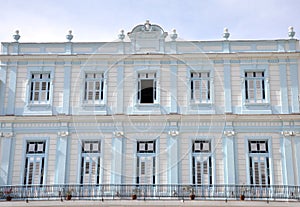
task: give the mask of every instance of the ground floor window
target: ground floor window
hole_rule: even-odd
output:
[[[45,183],[44,182],[44,177],[45,169],[44,171],[45,165],[45,157],[46,141],[28,141],[26,144],[26,156],[25,160],[24,177],[24,185],[41,184]]]
[[[83,184],[99,184],[100,182],[100,177],[101,157],[101,142],[99,141],[84,141],[82,142],[81,161],[81,170],[80,175],[81,173],[80,179],[80,183]]]
[[[138,141],[137,144],[137,158],[136,169],[137,167],[136,174],[136,183],[139,184],[155,184],[156,182],[155,171],[156,173],[156,153],[155,155],[156,149],[156,144],[155,140],[151,141]]]

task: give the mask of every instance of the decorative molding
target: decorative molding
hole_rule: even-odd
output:
[[[58,136],[65,137],[69,135],[69,132],[67,131],[60,131],[59,133],[58,131]]]
[[[232,130],[227,130],[229,131],[224,131],[224,135],[230,137],[236,135],[236,132]]]
[[[282,131],[281,134],[286,137],[291,136],[295,136],[300,133],[300,132],[292,131]]]
[[[14,132],[0,132],[0,137],[5,138],[12,138],[14,134],[12,133]]]
[[[171,136],[174,137],[179,135],[179,131],[177,130],[171,130],[167,133]]]
[[[122,131],[115,131],[113,132],[114,136],[119,137],[120,137],[124,136],[124,132]]]

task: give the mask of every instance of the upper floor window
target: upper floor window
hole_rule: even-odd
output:
[[[25,160],[24,177],[24,185],[38,184],[42,184],[44,183],[44,179],[45,169],[44,171],[45,165],[45,157],[46,141],[28,141],[26,144],[26,156]]]
[[[264,103],[266,98],[265,83],[265,75],[263,71],[258,71],[256,72],[245,72],[245,99],[247,103]]]
[[[50,73],[33,73],[31,74],[30,87],[30,99],[29,97],[30,103],[37,104],[49,104],[50,98],[50,81],[51,81],[50,77]]]
[[[190,76],[191,84],[190,82],[191,96],[191,100],[195,103],[210,103],[211,101],[211,94],[210,77],[210,73],[208,72],[191,72]]]
[[[104,102],[104,74],[102,73],[85,73],[84,93],[84,103],[89,104],[103,104]]]
[[[137,95],[138,103],[143,104],[153,104],[157,102],[157,86],[156,73],[138,73],[138,93]]]
[[[268,144],[268,140],[250,140],[248,142],[249,158],[249,162],[250,184],[259,185],[270,185],[270,166]]]

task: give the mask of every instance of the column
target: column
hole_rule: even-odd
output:
[[[5,106],[4,108],[5,96],[6,80],[6,66],[0,66],[0,115],[4,115],[5,113]],[[6,64],[5,62],[1,62],[5,65]]]
[[[294,144],[296,164],[295,167],[295,171],[297,174],[296,173],[297,182],[295,182],[295,185],[299,186],[300,184],[300,149],[299,151],[300,147],[300,137],[298,136],[297,135],[294,139]]]
[[[225,113],[232,113],[232,106],[231,89],[231,70],[230,61],[228,60],[224,60],[224,93],[225,103],[224,101],[225,107]]]
[[[10,185],[11,183],[12,176],[11,170],[11,166],[13,163],[13,139],[13,133],[11,132],[6,132],[0,131],[1,137],[0,135],[1,143],[1,152],[0,158],[1,156],[0,165],[1,166],[0,173],[0,185]]]
[[[280,79],[280,85],[281,91],[280,89],[281,97],[280,95],[281,101],[281,113],[283,114],[287,114],[289,113],[288,98],[287,80],[286,67],[286,65],[285,64],[281,64],[279,65]]]
[[[170,68],[170,90],[171,94],[170,113],[178,113],[177,98],[177,62],[175,61],[171,61]]]
[[[111,167],[111,184],[122,184],[123,182],[122,175],[123,177],[123,142],[124,138],[123,136],[123,132],[119,131],[118,131],[114,133],[114,136],[112,140],[112,148]]]
[[[64,184],[68,182],[67,180],[68,164],[69,164],[67,161],[69,156],[68,155],[69,150],[68,149],[68,143],[69,133],[67,127],[63,127],[58,133],[57,141],[56,160],[55,179],[54,183],[57,184]],[[67,126],[67,123],[62,123],[62,126]]]
[[[7,115],[11,115],[15,114],[15,104],[16,86],[16,80],[17,64],[15,61],[9,68],[9,77],[10,81],[9,81],[8,100],[7,109],[6,113]]]
[[[298,64],[291,64],[290,67],[290,71],[291,87],[291,96],[292,101],[291,106],[292,113],[299,113],[299,90],[298,69]]]
[[[116,89],[117,97],[116,110],[116,114],[123,114],[124,100],[124,67],[124,61],[120,61],[117,66],[117,91]]]
[[[292,137],[288,136],[286,136],[280,139],[281,143],[282,161],[282,169],[283,185],[295,185],[294,174],[293,156],[292,151],[293,153],[292,146]]]
[[[178,134],[179,134],[177,129],[169,129],[171,130],[167,133],[169,134],[167,142],[168,147],[167,148],[168,163],[167,170],[167,180],[168,184],[178,184],[179,180],[179,138]]]
[[[236,168],[235,147],[235,133],[232,128],[226,128],[224,131],[223,140],[224,158],[224,184],[229,184],[227,185],[236,184]]]
[[[63,98],[63,106],[62,113],[68,115],[69,115],[70,111],[70,102],[71,80],[71,66],[65,66],[64,69],[64,81]],[[71,62],[65,62],[65,64],[71,65]]]

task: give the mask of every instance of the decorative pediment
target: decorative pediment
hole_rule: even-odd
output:
[[[147,20],[145,24],[138,25],[132,29],[132,31],[128,33],[128,35],[132,43],[133,51],[135,53],[162,53],[164,52],[164,48],[165,38],[167,37],[168,33],[164,31],[161,27],[155,24],[150,24],[149,20]]]

